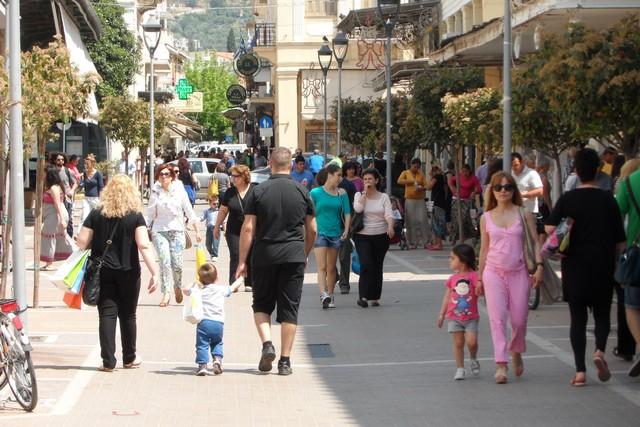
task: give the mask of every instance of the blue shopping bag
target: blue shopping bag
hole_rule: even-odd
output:
[[[69,290],[67,291],[75,295],[79,294],[81,290],[85,275],[88,259],[88,257],[86,257],[80,270],[77,275],[73,284]]]
[[[351,260],[352,264],[351,268],[352,272],[358,275],[360,275],[361,269],[359,257],[354,244],[354,250],[353,248]]]

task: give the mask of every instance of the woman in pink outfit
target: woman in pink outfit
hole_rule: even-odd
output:
[[[481,218],[480,226],[481,232],[481,243],[479,269],[481,279],[479,280],[485,295],[494,350],[494,355],[497,366],[495,377],[496,383],[503,384],[507,382],[507,366],[510,350],[515,375],[519,377],[523,374],[524,368],[521,354],[525,351],[525,343],[528,309],[528,299],[531,283],[524,259],[524,226],[528,226],[532,236],[536,236],[535,218],[530,214],[525,212],[526,224],[522,224],[521,213],[522,199],[514,179],[511,175],[505,172],[497,172],[491,179],[486,212]],[[539,246],[536,240],[536,260],[538,267],[533,277],[533,283],[536,288],[542,279],[543,272]],[[509,318],[512,326],[511,341],[507,347],[506,327]]]

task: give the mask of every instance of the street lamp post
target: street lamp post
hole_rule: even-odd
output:
[[[341,31],[336,34],[332,41],[333,52],[338,65],[338,97],[337,120],[337,145],[336,156],[340,155],[341,151],[341,80],[342,66],[348,50],[349,40],[342,31]]]
[[[395,13],[389,15],[384,24],[386,35],[386,43],[385,47],[386,55],[385,69],[386,79],[386,149],[387,153],[386,168],[386,192],[391,195],[392,183],[392,177],[391,168],[392,170],[391,125],[391,38],[395,23],[399,15],[400,4],[400,0],[378,0],[377,5],[378,13],[381,20],[384,20],[384,9],[388,10],[395,6]]]
[[[155,139],[154,132],[155,128],[154,117],[154,104],[155,98],[154,89],[154,58],[155,52],[160,42],[162,27],[156,15],[151,15],[145,24],[142,25],[144,36],[144,41],[149,53],[150,59],[150,139],[149,172],[149,180],[148,184],[150,190],[153,183],[154,168],[155,160]]]
[[[504,0],[504,7],[503,30],[504,37],[503,44],[503,170],[506,172],[511,172],[511,81],[511,7],[510,0]]]
[[[329,45],[329,41],[325,35],[321,46],[317,53],[319,63],[323,73],[324,110],[323,131],[323,148],[325,161],[325,165],[327,162],[328,147],[327,132],[327,74],[332,62],[333,53]]]

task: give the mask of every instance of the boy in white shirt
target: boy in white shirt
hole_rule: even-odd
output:
[[[208,368],[209,352],[213,358],[213,374],[218,375],[222,373],[224,314],[224,300],[239,289],[242,283],[239,279],[230,286],[217,285],[217,269],[213,263],[207,262],[198,269],[199,280],[202,285],[198,284],[201,289],[203,312],[203,318],[198,324],[196,330],[196,362],[198,366],[195,375],[200,376],[211,375],[212,373]],[[182,291],[187,295],[191,294],[191,287]]]

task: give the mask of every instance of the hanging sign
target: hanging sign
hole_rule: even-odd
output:
[[[193,91],[193,86],[189,83],[187,79],[179,79],[178,84],[175,89],[176,93],[177,93],[180,100],[185,100],[189,99],[189,95],[194,92]]]
[[[242,86],[237,84],[232,84],[234,85],[229,86],[226,92],[226,97],[229,102],[234,105],[239,105],[243,103],[246,99],[247,95],[246,89]]]
[[[255,75],[259,72],[261,67],[261,63],[259,57],[254,53],[245,53],[238,56],[234,62],[235,70],[237,73],[245,77],[251,77]]]

